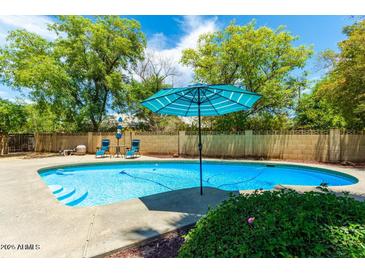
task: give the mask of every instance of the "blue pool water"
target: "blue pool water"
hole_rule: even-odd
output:
[[[199,187],[199,165],[195,162],[175,162],[142,162],[105,164],[74,166],[44,170],[39,172],[40,176],[50,187],[60,201],[71,206],[89,206],[109,204],[121,201],[179,189],[195,187]],[[205,162],[203,166],[203,186],[208,187],[213,187],[229,191],[262,189],[269,190],[278,184],[293,185],[318,186],[322,183],[326,183],[330,186],[336,186],[353,184],[357,182],[356,178],[345,174],[322,169],[313,168],[291,165],[277,165],[273,166],[259,163]]]

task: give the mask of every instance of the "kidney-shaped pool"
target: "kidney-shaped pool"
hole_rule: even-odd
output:
[[[120,201],[181,189],[199,186],[199,165],[195,162],[172,161],[154,162],[130,162],[102,164],[93,164],[43,169],[39,171],[40,176],[50,188],[58,200],[68,206],[90,206],[110,204]],[[279,184],[288,185],[318,186],[322,183],[332,186],[349,185],[359,181],[354,177],[346,174],[325,169],[314,168],[295,165],[256,163],[219,162],[208,161],[203,163],[203,187],[213,187],[228,191],[249,190],[261,189],[268,190]]]

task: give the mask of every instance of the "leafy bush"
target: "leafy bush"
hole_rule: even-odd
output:
[[[224,202],[215,209],[208,212],[186,236],[186,240],[179,252],[179,257],[365,257],[365,203],[354,200],[346,194],[342,197],[338,197],[327,191],[325,187],[321,187],[322,192],[308,192],[304,194],[300,194],[292,190],[284,190],[269,192],[256,192],[252,194],[234,196]]]

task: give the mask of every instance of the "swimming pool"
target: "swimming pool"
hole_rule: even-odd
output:
[[[196,162],[186,161],[139,162],[131,162],[100,164],[92,164],[45,169],[40,170],[39,173],[44,182],[49,186],[56,197],[61,202],[69,206],[86,206],[103,205],[164,192],[199,186],[199,166]],[[213,187],[228,191],[249,190],[261,189],[268,190],[279,184],[289,185],[319,186],[322,182],[331,186],[336,186],[353,184],[359,181],[354,177],[343,173],[322,169],[293,165],[258,163],[242,163],[232,162],[206,161],[203,165],[203,187]]]

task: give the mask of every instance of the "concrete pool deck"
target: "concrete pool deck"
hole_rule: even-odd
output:
[[[0,257],[92,257],[121,248],[195,222],[207,211],[208,207],[213,207],[229,196],[228,192],[212,188],[205,188],[205,195],[200,196],[198,188],[187,189],[153,195],[147,197],[125,201],[109,205],[90,207],[69,207],[60,203],[41,179],[37,172],[40,168],[79,163],[155,160],[175,160],[170,158],[142,157],[138,159],[128,160],[111,158],[97,159],[92,155],[81,156],[55,157],[25,159],[21,157],[0,158],[0,236],[1,242]],[[350,168],[332,165],[290,163],[299,165],[321,167],[346,173],[359,178],[358,184],[329,188],[335,191],[348,191],[357,198],[365,199],[365,168]],[[17,248],[21,244],[35,245],[33,249]],[[314,188],[312,187],[290,187],[299,190],[309,190]],[[275,163],[275,161],[264,161]],[[279,163],[289,163],[280,161]]]

